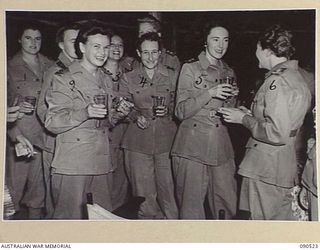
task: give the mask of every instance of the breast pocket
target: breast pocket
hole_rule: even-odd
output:
[[[164,102],[165,103],[163,104],[168,106],[174,99],[172,99],[172,94],[173,96],[172,92],[174,93],[170,87],[169,85],[160,85],[156,87],[156,96],[161,96],[165,98]]]

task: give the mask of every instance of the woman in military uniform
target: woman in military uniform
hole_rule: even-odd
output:
[[[127,176],[125,172],[124,163],[124,153],[122,148],[121,150],[121,142],[126,129],[128,125],[126,122],[121,122],[115,126],[110,129],[109,140],[110,138],[110,150],[112,161],[113,168],[112,179],[112,198],[113,208],[115,209],[119,207],[124,204],[128,200],[129,196],[129,184]],[[109,52],[109,56],[104,66],[107,79],[112,87],[114,95],[113,102],[116,106],[122,96],[120,85],[124,83],[121,79],[124,73],[127,72],[127,65],[124,64],[122,60],[124,55],[124,43],[122,38],[118,34],[113,34],[111,38],[110,48]]]
[[[245,156],[239,167],[239,174],[243,176],[240,198],[240,209],[250,212],[252,220],[294,220],[291,205],[293,199],[292,191],[297,173],[297,162],[295,148],[296,135],[304,120],[306,113],[310,106],[311,95],[305,80],[299,70],[298,61],[290,59],[294,53],[294,48],[292,44],[292,34],[278,25],[274,25],[265,31],[260,37],[257,44],[256,55],[259,61],[259,67],[269,70],[253,101],[250,111],[243,107],[236,109],[230,109],[222,108],[221,111],[226,122],[239,123],[249,129],[252,135],[247,144]]]
[[[173,111],[174,99],[177,77],[177,73],[173,70],[168,69],[159,63],[159,59],[161,51],[161,42],[157,33],[146,33],[139,38],[137,44],[137,52],[141,60],[140,66],[124,75],[125,83],[127,87],[128,96],[134,103],[135,109],[130,116],[134,122],[130,123],[124,136],[122,145],[125,150],[125,164],[132,190],[134,196],[140,196],[145,197],[145,201],[140,207],[139,218],[146,219],[154,219],[161,218],[174,219],[178,218],[178,213],[174,196],[174,188],[172,174],[171,162],[169,155],[176,129],[176,125],[173,119]],[[156,99],[161,99],[163,103],[155,104]]]
[[[20,107],[19,112],[26,114],[18,120],[9,130],[9,135],[14,143],[21,142],[26,138],[30,141],[36,154],[29,158],[19,157],[14,156],[13,148],[10,148],[10,153],[9,157],[15,157],[13,165],[7,168],[8,174],[11,178],[10,182],[12,187],[13,200],[15,204],[16,211],[20,211],[20,204],[23,203],[27,206],[30,219],[40,219],[42,215],[42,209],[44,205],[45,190],[43,180],[43,174],[41,160],[41,154],[43,146],[43,128],[36,115],[35,109],[36,105],[42,85],[44,72],[54,63],[40,53],[42,42],[42,36],[38,24],[28,24],[23,27],[19,42],[21,46],[21,50],[8,62],[8,101],[10,106],[14,102],[18,102]],[[27,101],[33,99],[32,104]]]
[[[96,95],[102,95],[106,97],[110,90],[105,82],[105,73],[99,68],[104,64],[108,57],[110,42],[110,35],[104,28],[90,22],[80,29],[75,45],[76,52],[80,60],[73,62],[68,68],[57,71],[53,78],[52,87],[48,90],[46,99],[48,104],[48,109],[45,122],[46,128],[57,135],[55,152],[52,164],[52,190],[54,202],[53,219],[80,219],[85,218],[84,207],[86,200],[86,194],[92,193],[95,203],[110,211],[112,208],[110,190],[109,191],[111,164],[108,135],[107,101],[102,99],[103,103],[96,103]]]
[[[174,176],[176,184],[176,192],[181,219],[205,219],[204,202],[207,195],[213,218],[218,219],[219,215],[229,220],[235,215],[237,202],[235,173],[234,154],[227,128],[219,116],[218,109],[222,106],[234,106],[238,89],[229,83],[236,81],[234,72],[222,59],[227,50],[229,42],[229,30],[218,24],[210,23],[206,25],[204,34],[205,50],[201,52],[197,60],[192,61],[183,65],[179,79],[175,114],[181,122],[174,143],[172,151]]]

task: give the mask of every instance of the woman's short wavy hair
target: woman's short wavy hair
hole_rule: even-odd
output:
[[[101,23],[92,22],[88,22],[88,23],[82,26],[81,27],[78,35],[75,42],[75,52],[79,59],[82,59],[83,55],[80,49],[80,43],[86,44],[87,40],[88,42],[88,37],[91,36],[98,34],[105,35],[110,39],[112,35],[112,32],[103,25],[99,24]]]
[[[261,46],[262,49],[269,49],[278,57],[284,57],[288,59],[292,57],[295,52],[295,48],[292,44],[292,32],[283,28],[280,25],[276,24],[270,27],[259,36],[258,42]]]
[[[212,29],[217,28],[215,27],[220,27],[226,29],[228,32],[230,37],[230,27],[227,26],[226,23],[221,20],[213,20],[206,22],[202,31],[202,43],[205,44],[207,43],[207,39]]]
[[[159,46],[159,50],[162,50],[163,46],[162,44],[162,40],[158,33],[154,32],[148,32],[150,33],[143,34],[136,42],[136,47],[141,53],[141,46],[144,41],[152,41],[157,42]]]

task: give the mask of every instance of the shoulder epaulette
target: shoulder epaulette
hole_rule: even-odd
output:
[[[129,68],[124,67],[123,69],[124,73],[127,73],[133,71],[133,67],[127,67]]]
[[[187,60],[183,62],[185,63],[192,63],[198,61],[198,59],[196,58],[192,58],[191,59],[187,59]]]
[[[166,49],[166,54],[173,56],[175,56],[177,55],[173,52]]]
[[[108,75],[112,75],[112,73],[107,69],[103,67],[101,67],[101,71],[106,74]]]
[[[276,70],[271,73],[273,75],[280,75],[287,69],[285,68],[280,68]]]
[[[167,65],[165,67],[170,70],[174,71],[176,70],[172,67]]]
[[[58,60],[56,63],[56,65],[62,69],[65,69],[63,70],[67,69],[67,67],[62,61]]]
[[[58,70],[53,74],[58,75],[62,75],[68,71],[68,68],[62,68]]]

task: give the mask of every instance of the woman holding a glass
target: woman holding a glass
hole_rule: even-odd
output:
[[[145,197],[145,202],[140,206],[140,210],[138,216],[142,219],[178,219],[178,214],[174,194],[174,188],[172,175],[171,162],[169,155],[176,129],[176,125],[173,119],[173,114],[174,100],[177,77],[177,73],[159,63],[159,57],[161,53],[161,41],[157,33],[150,32],[143,35],[138,39],[137,46],[137,52],[141,60],[140,66],[124,75],[124,79],[127,83],[122,86],[127,86],[128,97],[134,102],[135,109],[130,116],[132,121],[129,125],[127,130],[124,136],[122,145],[125,150],[125,164],[132,190],[134,196],[140,196]]]

